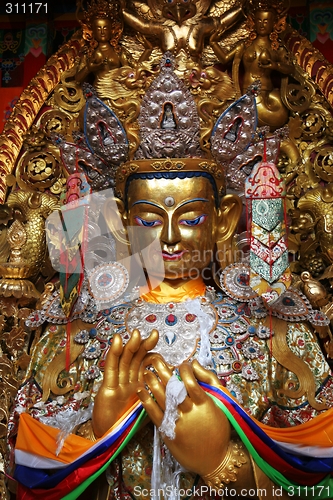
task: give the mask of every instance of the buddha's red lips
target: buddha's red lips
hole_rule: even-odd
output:
[[[162,252],[163,261],[164,260],[169,261],[173,261],[178,260],[187,252],[184,250],[181,251],[172,253],[173,254],[166,253],[168,252]]]

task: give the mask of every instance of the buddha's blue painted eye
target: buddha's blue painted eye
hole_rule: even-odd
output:
[[[195,226],[200,225],[206,220],[207,216],[207,214],[204,214],[200,216],[195,218],[196,219],[186,219],[180,220],[179,224],[190,226]]]
[[[150,227],[154,227],[162,224],[162,221],[158,220],[153,221],[149,221],[145,220],[140,217],[136,216],[135,219],[136,223],[141,226]]]

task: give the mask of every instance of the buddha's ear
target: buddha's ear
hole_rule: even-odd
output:
[[[233,236],[237,229],[242,212],[242,201],[237,195],[229,194],[224,197],[221,201],[218,213],[218,217],[216,239],[220,266],[223,268],[232,263],[235,250],[233,246]]]
[[[129,244],[127,230],[127,225],[128,221],[127,216],[127,212],[125,209],[124,203],[118,198],[114,197],[110,197],[105,201],[103,208],[103,212],[104,218],[109,229],[112,235],[114,236],[118,243],[117,248],[117,256],[122,258],[128,255],[128,250]]]

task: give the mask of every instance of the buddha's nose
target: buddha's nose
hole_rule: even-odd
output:
[[[180,242],[180,238],[181,240],[179,228],[178,227],[172,219],[170,219],[167,224],[164,225],[161,236],[161,239],[163,243],[169,246],[173,246]]]

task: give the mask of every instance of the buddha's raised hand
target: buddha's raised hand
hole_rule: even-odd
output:
[[[93,430],[96,437],[102,436],[138,398],[137,393],[138,388],[143,386],[142,371],[140,367],[143,359],[150,350],[154,348],[158,340],[158,331],[154,329],[148,339],[142,340],[139,331],[135,329],[132,333],[131,337],[127,344],[123,346],[122,338],[118,333],[114,336],[112,345],[107,356],[106,361],[103,381],[95,399],[93,414]]]

